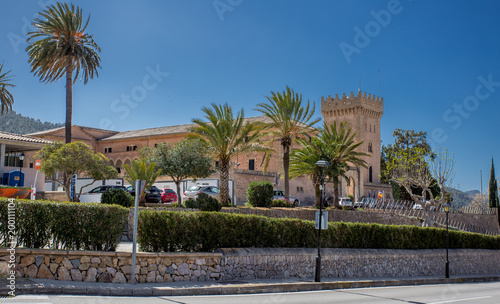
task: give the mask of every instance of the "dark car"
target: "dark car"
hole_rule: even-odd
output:
[[[161,203],[162,201],[160,190],[155,186],[153,186],[149,188],[145,195],[146,203]],[[128,186],[126,189],[131,195],[135,197],[135,190],[133,186]]]
[[[159,188],[162,200],[164,203],[174,201],[174,202],[177,201],[177,195],[175,191],[171,189],[165,188]]]
[[[120,189],[127,190],[124,186],[110,185],[102,185],[95,188],[88,192],[89,193],[103,193],[110,189]]]

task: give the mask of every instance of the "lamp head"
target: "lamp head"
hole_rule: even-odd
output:
[[[330,166],[330,165],[327,161],[323,160],[320,160],[316,162],[315,165],[321,168],[325,168]]]
[[[443,203],[443,208],[446,213],[450,213],[449,212],[451,208],[451,205],[447,203],[445,203],[444,205]]]
[[[19,158],[22,162],[25,158],[25,155],[26,154],[22,153],[19,155]]]

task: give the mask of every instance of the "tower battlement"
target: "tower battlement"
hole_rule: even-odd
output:
[[[327,98],[321,97],[321,113],[340,110],[344,110],[354,108],[365,108],[365,109],[377,112],[382,116],[383,110],[383,98],[374,95],[368,94],[365,92],[358,91],[358,94],[355,96],[353,92],[348,96],[344,93],[340,99],[337,93],[333,99],[330,94]]]

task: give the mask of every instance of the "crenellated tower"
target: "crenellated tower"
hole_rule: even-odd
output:
[[[359,151],[370,154],[370,156],[366,158],[367,168],[362,168],[352,167],[349,174],[351,182],[349,186],[344,182],[340,189],[341,193],[346,196],[350,194],[358,198],[362,196],[372,197],[381,190],[386,191],[386,185],[380,185],[380,120],[383,114],[383,98],[363,92],[359,91],[356,96],[353,92],[348,96],[344,93],[341,98],[337,95],[333,98],[330,96],[321,98],[321,111],[324,121],[328,124],[346,122],[347,126],[357,133],[356,141],[365,141],[359,148]]]

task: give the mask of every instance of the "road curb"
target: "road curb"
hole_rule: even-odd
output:
[[[192,287],[180,288],[164,286],[158,287],[125,286],[121,287],[113,286],[54,286],[51,284],[24,284],[16,288],[16,294],[46,294],[85,295],[108,296],[139,296],[143,297],[154,296],[176,296],[209,295],[249,294],[268,293],[293,292],[343,289],[394,286],[417,285],[447,284],[470,283],[500,281],[500,275],[493,276],[464,277],[452,278],[422,278],[410,279],[412,278],[393,279],[345,281],[323,282],[303,282],[281,283],[255,283],[228,285],[221,285],[201,287]],[[4,287],[0,289],[0,295],[5,295],[11,290]]]

